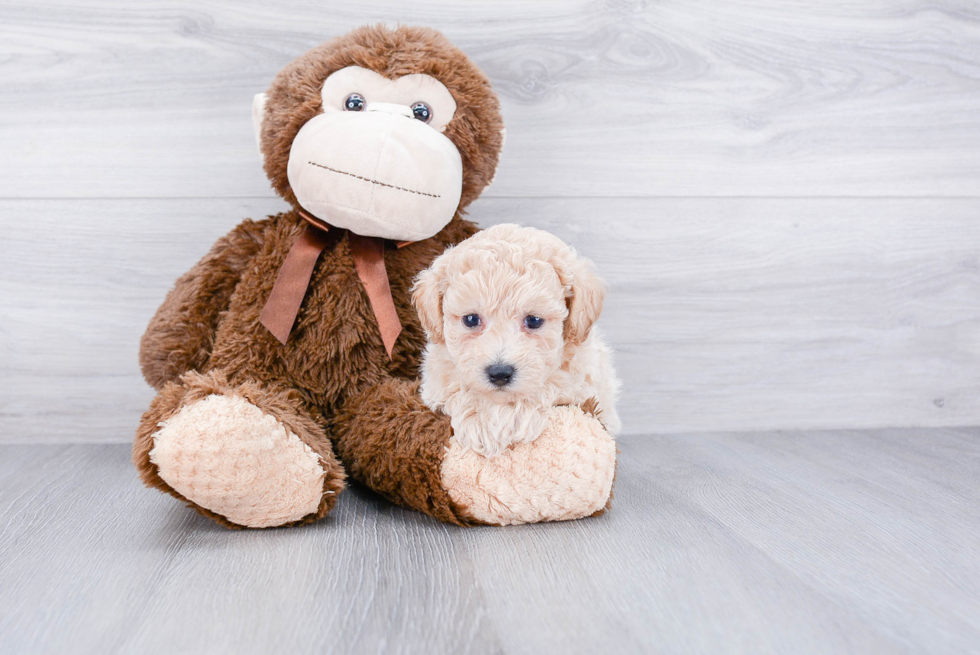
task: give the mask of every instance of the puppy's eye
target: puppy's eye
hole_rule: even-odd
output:
[[[469,328],[475,328],[481,326],[481,320],[478,314],[471,314],[469,315],[463,316],[462,321],[464,325]]]
[[[359,93],[352,93],[344,100],[344,111],[363,111],[365,104],[365,99]]]
[[[532,315],[529,315],[524,318],[524,326],[531,330],[535,330],[541,327],[544,323],[544,319],[540,317]]]

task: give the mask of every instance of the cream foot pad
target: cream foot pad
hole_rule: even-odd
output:
[[[441,468],[442,483],[454,502],[466,508],[473,517],[488,523],[502,525],[575,519],[588,516],[603,508],[610,496],[615,469],[616,444],[598,421],[575,407],[556,407],[552,411],[548,427],[535,442],[516,444],[497,457],[488,458],[463,448],[452,438]]]
[[[253,528],[270,527],[292,522],[317,511],[323,492],[324,471],[315,452],[274,418],[238,396],[210,395],[205,399],[183,408],[168,420],[160,423],[149,458],[158,468],[160,477],[187,499],[240,525]]]

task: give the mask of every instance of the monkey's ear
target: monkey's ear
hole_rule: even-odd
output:
[[[597,276],[594,264],[588,259],[573,254],[574,258],[570,263],[567,272],[571,278],[571,297],[567,299],[569,312],[564,328],[564,335],[567,343],[580,344],[587,338],[593,325],[601,313],[605,295],[605,287],[601,279]]]
[[[252,115],[253,126],[255,133],[256,143],[259,148],[261,156],[261,141],[262,125],[264,118],[267,99],[266,93],[260,93],[253,96]]]
[[[412,301],[415,307],[422,326],[429,340],[434,343],[440,344],[445,342],[443,328],[442,297],[443,296],[441,267],[434,266],[421,272],[416,278],[412,291]]]

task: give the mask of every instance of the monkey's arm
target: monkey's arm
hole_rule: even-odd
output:
[[[434,413],[423,404],[418,393],[419,382],[400,378],[385,378],[347,399],[335,418],[332,428],[338,455],[345,466],[349,476],[399,505],[414,508],[445,522],[463,525],[480,523],[455,503],[441,483],[441,465],[452,434],[449,417]]]
[[[221,313],[228,309],[230,300],[243,272],[262,245],[266,221],[245,220],[225,236],[218,240],[209,252],[191,269],[179,278],[150,322],[141,340],[139,358],[142,372],[147,382],[157,390],[189,370],[202,370],[207,363],[212,349],[214,336]]]
[[[337,452],[350,477],[403,506],[414,508],[445,522],[461,525],[486,524],[500,525],[574,519],[602,513],[610,500],[616,465],[616,444],[596,419],[574,406],[554,407],[545,431],[534,442],[515,445],[497,457],[487,458],[461,447],[453,437],[449,417],[426,408],[418,393],[419,382],[389,377],[349,398],[336,416],[332,428]]]

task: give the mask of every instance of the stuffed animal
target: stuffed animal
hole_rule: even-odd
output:
[[[289,64],[254,102],[253,113],[266,172],[275,190],[293,208],[261,221],[246,220],[219,241],[199,263],[178,280],[151,321],[140,345],[140,363],[145,379],[159,391],[138,428],[132,456],[142,479],[228,527],[266,527],[308,524],[328,514],[349,476],[397,503],[455,524],[502,524],[578,517],[602,511],[609,498],[616,450],[598,420],[577,406],[556,407],[541,438],[492,461],[453,445],[450,418],[425,406],[419,396],[418,369],[426,337],[409,299],[413,278],[445,250],[478,230],[460,214],[493,179],[504,134],[498,103],[486,77],[438,32],[422,28],[364,27],[316,48]],[[589,484],[568,487],[568,472],[588,472]]]

